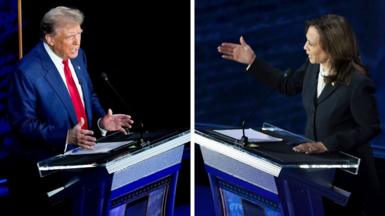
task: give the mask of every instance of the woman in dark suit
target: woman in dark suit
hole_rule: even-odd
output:
[[[217,48],[224,58],[248,65],[247,71],[261,81],[276,89],[281,93],[287,95],[294,95],[302,92],[303,104],[307,115],[307,119],[305,135],[315,142],[301,144],[293,148],[294,151],[309,154],[314,154],[327,152],[344,151],[362,159],[357,177],[337,170],[335,185],[353,193],[346,208],[342,208],[325,200],[326,213],[332,215],[376,215],[380,212],[385,213],[381,206],[380,199],[380,186],[376,172],[372,152],[369,141],[380,132],[380,123],[375,98],[375,89],[366,69],[361,62],[355,37],[351,27],[345,18],[337,15],[328,15],[306,22],[306,41],[304,48],[309,59],[297,70],[283,73],[256,57],[253,50],[241,36],[240,44],[230,43],[223,43]]]

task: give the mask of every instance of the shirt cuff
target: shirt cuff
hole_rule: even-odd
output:
[[[99,118],[97,122],[97,125],[101,133],[101,134],[103,137],[106,136],[107,132],[107,130],[103,129],[101,126],[101,118]]]
[[[246,67],[246,71],[248,71],[252,64],[250,64]]]

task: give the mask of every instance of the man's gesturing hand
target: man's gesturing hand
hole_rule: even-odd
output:
[[[74,144],[86,149],[92,149],[93,147],[96,143],[96,138],[91,135],[93,135],[93,131],[84,129],[81,129],[83,124],[84,124],[84,120],[85,119],[81,118],[80,122],[70,129],[68,133],[68,141],[70,144]]]

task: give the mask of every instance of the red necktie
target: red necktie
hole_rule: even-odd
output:
[[[66,82],[69,92],[72,101],[76,114],[78,122],[80,122],[80,118],[82,117],[83,118],[85,123],[83,124],[82,129],[87,129],[88,127],[87,118],[85,113],[85,109],[82,103],[81,98],[73,78],[68,64],[68,58],[67,60],[63,60],[65,77],[66,78]]]

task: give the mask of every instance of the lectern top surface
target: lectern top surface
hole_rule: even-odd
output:
[[[128,157],[137,154],[139,154],[147,149],[153,148],[166,142],[174,137],[179,137],[177,136],[188,132],[188,130],[177,129],[173,130],[156,131],[140,133],[130,133],[127,135],[120,133],[113,133],[97,141],[100,142],[106,142],[127,141],[127,144],[111,150],[111,151],[103,153],[78,155],[61,154],[45,160],[38,162],[39,170],[49,171],[50,170],[59,170],[72,169],[96,167],[104,167],[108,162],[116,160],[123,157]]]
[[[245,145],[239,142],[239,140],[221,134],[212,129],[206,129],[202,130],[198,130],[195,132],[224,145],[233,147],[239,150],[256,157],[260,157],[282,167],[298,167],[311,166],[320,168],[330,166],[334,168],[342,168],[357,167],[359,163],[359,159],[342,152],[318,154],[309,154],[299,153],[292,150],[293,146],[297,144],[305,142],[306,141],[300,139],[300,136],[293,137],[286,134],[280,134],[273,131],[264,131],[262,132],[275,137],[282,138],[282,141],[276,142],[250,142]],[[256,130],[262,131],[260,128]]]

